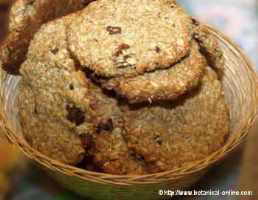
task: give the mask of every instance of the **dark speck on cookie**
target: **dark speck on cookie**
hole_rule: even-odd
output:
[[[112,119],[108,119],[107,121],[103,122],[101,122],[98,124],[97,131],[99,133],[102,131],[112,131],[113,127],[113,123]]]
[[[78,126],[84,122],[85,118],[84,114],[81,110],[81,109],[74,106],[67,105],[66,108],[68,113],[67,118],[70,121],[74,123]]]
[[[109,32],[110,35],[119,34],[123,33],[122,32],[122,31],[121,27],[113,26],[109,26],[105,29]]]
[[[155,51],[158,53],[160,53],[161,50],[160,47],[156,46]]]
[[[55,56],[58,52],[60,50],[57,48],[55,48],[51,50],[51,54],[52,52]]]

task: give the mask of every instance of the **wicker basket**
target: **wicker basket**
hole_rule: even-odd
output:
[[[238,47],[226,37],[219,32],[208,26],[207,29],[219,40],[226,59],[226,68],[224,77],[222,81],[226,95],[227,102],[230,108],[231,124],[231,134],[226,144],[219,151],[215,152],[205,159],[188,164],[183,167],[169,171],[141,176],[122,176],[88,171],[64,164],[43,155],[31,147],[24,139],[16,119],[17,110],[15,104],[16,87],[20,78],[10,76],[6,76],[2,82],[0,104],[0,119],[4,122],[0,123],[5,131],[7,136],[12,143],[16,145],[30,158],[35,161],[53,177],[57,181],[65,187],[85,197],[91,197],[91,199],[120,200],[140,199],[144,200],[148,200],[161,198],[158,192],[161,189],[179,189],[187,187],[199,180],[211,166],[224,158],[241,144],[247,135],[250,128],[253,124],[256,115],[258,102],[257,79],[256,75],[248,60]]]

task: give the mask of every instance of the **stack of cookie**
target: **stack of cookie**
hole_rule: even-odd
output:
[[[52,158],[71,165],[79,165],[86,169],[113,174],[142,174],[155,173],[174,169],[194,161],[202,159],[219,149],[224,144],[229,132],[229,114],[220,80],[223,75],[223,55],[217,42],[205,29],[189,16],[175,1],[157,0],[96,0],[75,12],[72,8],[72,13],[54,20],[36,20],[38,24],[35,29],[30,24],[33,20],[20,23],[27,17],[23,14],[18,22],[12,26],[12,30],[22,29],[16,32],[27,41],[16,48],[12,48],[15,40],[11,31],[1,47],[0,57],[3,61],[4,68],[10,73],[21,74],[22,78],[18,100],[20,120],[24,135],[33,148]],[[57,3],[54,10],[62,12],[64,6]],[[37,14],[43,11],[35,9],[32,13]],[[18,15],[13,13],[9,18],[14,18]],[[29,32],[29,37],[21,36]],[[16,55],[13,60],[10,55]],[[31,8],[26,14],[30,15]],[[9,48],[2,47],[9,44]]]

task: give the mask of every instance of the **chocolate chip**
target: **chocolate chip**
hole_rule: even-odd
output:
[[[27,2],[27,5],[32,6],[35,2],[35,0],[31,0]]]
[[[124,52],[122,51],[128,49],[131,47],[127,44],[123,43],[119,45],[115,54],[113,54],[117,57],[119,56]]]
[[[34,110],[34,114],[37,115],[38,113],[37,107],[35,107]]]
[[[123,49],[129,49],[131,47],[127,44],[123,43],[119,46],[119,49],[125,50]]]
[[[155,136],[154,139],[159,145],[162,145],[162,140],[160,136]]]
[[[69,87],[70,90],[74,90],[74,88],[73,84],[70,84]]]
[[[130,56],[132,55],[125,55],[124,58],[126,60],[132,57]]]
[[[82,144],[85,149],[90,149],[93,145],[94,144],[93,141],[93,136],[89,134],[82,134],[81,137]]]
[[[57,48],[55,48],[51,50],[51,53],[55,55],[58,53],[59,49]]]
[[[200,24],[196,19],[192,18],[192,23],[197,26],[201,25]]]
[[[155,49],[156,52],[159,53],[160,53],[161,50],[160,47],[156,46]]]
[[[112,119],[108,119],[107,121],[100,122],[97,127],[97,132],[100,133],[102,131],[112,131],[113,129],[113,123]]]
[[[141,162],[145,160],[143,156],[139,154],[138,154],[134,151],[133,150],[129,150],[129,152],[130,156],[131,156],[136,160],[141,161]]]
[[[110,35],[119,34],[121,34],[122,31],[121,27],[111,26],[107,26],[106,30],[108,31]]]
[[[72,105],[67,105],[66,107],[67,113],[68,111],[67,119],[73,123],[77,124],[75,125],[77,126],[82,125],[80,124],[84,123],[85,119],[84,112],[79,108],[78,108],[74,105],[70,106]]]

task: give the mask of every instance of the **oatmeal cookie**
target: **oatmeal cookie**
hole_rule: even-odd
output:
[[[133,76],[158,69],[163,69],[168,68],[175,63],[188,54],[190,50],[190,44],[192,33],[191,19],[182,8],[172,1],[156,0],[131,0],[129,4],[127,0],[100,0],[92,3],[82,10],[81,14],[76,17],[70,26],[68,39],[70,49],[82,66],[90,69],[96,74],[104,77],[129,76]]]
[[[218,150],[224,143],[229,131],[229,116],[227,107],[224,101],[223,89],[214,66],[223,64],[213,60],[211,56],[220,57],[216,53],[216,46],[210,36],[204,35],[205,31],[196,28],[191,19],[174,1],[160,0],[133,0],[129,2],[124,0],[99,0],[90,4],[82,10],[42,25],[32,39],[20,70],[22,77],[18,102],[21,125],[25,137],[32,147],[52,158],[73,165],[83,162],[86,169],[95,168],[102,172],[117,174],[143,174],[159,172],[176,168],[193,161],[201,159]],[[120,95],[126,97],[121,99]],[[207,65],[211,64],[213,68]]]
[[[22,65],[20,70],[23,77],[19,99],[20,120],[24,135],[30,144],[41,152],[53,158],[69,164],[77,164],[86,156],[92,157],[95,165],[103,171],[116,174],[143,173],[143,168],[139,162],[130,155],[121,133],[122,127],[122,114],[116,100],[108,91],[104,91],[87,78],[88,75],[73,58],[67,46],[67,28],[74,16],[72,15],[43,25],[35,36],[30,45],[26,61]]]
[[[0,45],[0,58],[4,65],[4,67],[8,72],[17,74],[19,69],[20,64],[25,60],[28,47],[30,42],[34,35],[43,23],[67,14],[82,8],[90,2],[89,0],[62,0],[64,1],[56,0],[17,0],[12,4],[9,15],[8,32],[7,36],[4,41]]]
[[[128,174],[138,174],[138,175],[146,173],[145,167],[145,163],[142,158],[128,149],[127,144],[124,139],[122,132],[124,131],[123,128],[115,127],[112,132],[105,130],[98,134],[93,136],[94,146],[90,151],[89,155],[90,154],[93,159],[94,165],[98,167],[103,172],[114,174],[121,174],[119,175]]]
[[[194,30],[194,37],[198,42],[201,48],[200,49],[206,58],[210,66],[214,68],[217,72],[223,73],[223,70],[225,62],[225,58],[223,57],[223,53],[219,44],[217,40],[214,36],[210,34],[208,30],[205,26],[197,24]]]
[[[103,81],[102,85],[106,88],[115,90],[119,94],[127,99],[131,103],[136,103],[149,101],[150,102],[154,102],[160,100],[172,100],[176,98],[197,86],[202,78],[204,70],[206,66],[206,61],[204,57],[199,53],[199,47],[197,43],[193,41],[192,43],[191,50],[189,57],[185,58],[175,65],[168,69],[163,70],[159,70],[134,77],[130,78],[115,78],[107,81]]]
[[[205,75],[202,80],[200,87],[181,97],[177,101],[158,103],[150,105],[145,104],[139,105],[132,105],[128,108],[125,108],[125,125],[126,133],[123,135],[128,143],[128,148],[143,157],[146,164],[147,171],[153,173],[168,170],[185,165],[189,162],[199,160],[204,158],[220,148],[224,143],[229,131],[229,115],[227,107],[224,101],[224,97],[221,84],[218,80],[215,72],[211,69],[207,69]]]
[[[65,25],[68,19],[64,21],[59,20],[43,26],[40,31],[36,34],[27,58],[21,67],[21,73],[23,77],[23,83],[20,87],[19,104],[19,115],[24,135],[33,148],[35,148],[50,157],[69,164],[75,164],[81,161],[85,153],[84,147],[81,141],[78,130],[79,126],[86,125],[88,121],[86,117],[92,113],[90,107],[88,99],[84,99],[84,96],[88,94],[88,90],[89,84],[85,78],[83,73],[75,71],[75,64],[69,56],[69,52],[66,49],[66,38]]]
[[[30,143],[32,147],[36,149],[45,155],[49,156],[54,159],[61,161],[68,164],[75,164],[79,162],[83,159],[85,152],[84,148],[82,144],[80,136],[75,133],[69,126],[66,126],[60,121],[57,118],[41,114],[37,109],[38,107],[34,93],[30,87],[30,86],[24,83],[20,85],[19,106],[19,116],[22,129],[26,140]]]

